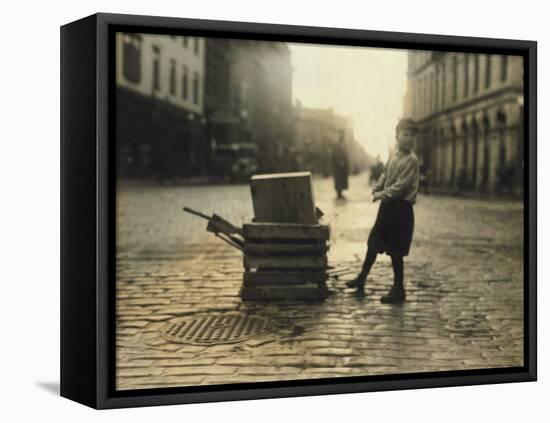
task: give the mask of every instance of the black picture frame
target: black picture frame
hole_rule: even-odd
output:
[[[97,409],[343,393],[531,381],[537,378],[536,302],[537,294],[536,254],[537,228],[536,170],[537,44],[533,41],[526,41],[356,30],[112,14],[99,13],[61,27],[61,395],[65,397]],[[133,32],[146,31],[170,34],[192,33],[207,36],[350,45],[375,47],[474,52],[521,55],[524,59],[524,134],[525,144],[524,205],[524,367],[510,368],[424,373],[282,382],[262,382],[246,384],[119,391],[114,391],[114,242],[115,216],[113,212],[115,193],[113,122],[111,118],[114,90],[112,41],[114,32],[130,28]]]

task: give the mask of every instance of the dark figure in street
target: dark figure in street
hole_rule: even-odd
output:
[[[419,170],[420,174],[419,179],[419,191],[424,192],[424,194],[428,195],[429,193],[430,171],[422,157],[419,157]]]
[[[385,167],[384,173],[373,190],[373,201],[381,200],[376,220],[368,239],[368,246],[366,255],[360,274],[353,280],[346,283],[348,287],[357,288],[358,293],[362,293],[369,273],[376,259],[377,254],[386,252],[391,258],[394,275],[393,285],[388,293],[381,298],[382,303],[403,303],[406,297],[404,285],[404,257],[408,255],[412,239],[414,224],[413,204],[415,203],[419,185],[419,160],[413,151],[414,141],[417,131],[416,125],[412,119],[401,119],[396,128],[397,150],[389,159]]]
[[[332,156],[333,162],[333,172],[335,188],[339,200],[345,198],[341,192],[348,189],[348,182],[349,164],[345,144],[344,131],[341,131],[337,142],[334,147]]]
[[[372,185],[376,183],[378,181],[384,170],[384,165],[380,159],[380,158],[379,154],[376,158],[376,162],[371,166],[369,178],[369,184]]]

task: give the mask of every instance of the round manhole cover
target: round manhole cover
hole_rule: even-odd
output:
[[[257,336],[264,335],[272,330],[272,324],[268,319],[260,317],[237,313],[224,313],[222,314],[200,315],[184,317],[167,322],[161,329],[162,336],[166,339],[174,342],[198,345],[207,345],[231,343],[236,343]]]

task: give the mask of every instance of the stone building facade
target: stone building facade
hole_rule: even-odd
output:
[[[408,56],[408,86],[404,101],[404,114],[418,122],[420,129],[416,150],[421,158],[431,186],[446,191],[470,191],[500,193],[516,193],[522,190],[523,160],[523,102],[524,94],[522,57],[501,55],[422,51],[409,51]]]

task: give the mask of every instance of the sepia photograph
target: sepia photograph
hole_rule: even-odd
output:
[[[294,42],[130,32],[115,33],[114,127],[116,220],[115,327],[115,391],[432,373],[470,370],[520,368],[525,365],[524,190],[524,57],[479,51],[437,51]]]

